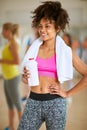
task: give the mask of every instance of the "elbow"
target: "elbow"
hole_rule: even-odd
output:
[[[83,75],[86,77],[84,78],[87,78],[87,74]]]
[[[15,64],[18,65],[20,64],[20,60],[16,60]]]

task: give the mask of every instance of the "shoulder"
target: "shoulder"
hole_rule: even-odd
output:
[[[10,42],[10,48],[14,48],[12,49],[18,48],[19,45],[18,44],[16,40],[14,39],[13,38]]]

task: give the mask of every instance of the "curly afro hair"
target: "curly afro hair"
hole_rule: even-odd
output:
[[[32,17],[34,22],[32,22],[33,27],[34,26],[38,26],[40,22],[41,19],[43,18],[47,19],[51,21],[54,20],[55,24],[55,28],[58,29],[59,26],[60,28],[63,32],[67,24],[68,26],[69,24],[69,18],[68,14],[66,10],[62,8],[61,3],[58,1],[46,1],[41,3],[43,4],[39,6],[32,12],[33,14],[33,16]]]

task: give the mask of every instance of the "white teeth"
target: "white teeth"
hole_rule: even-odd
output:
[[[42,36],[46,36],[46,34],[42,34]]]

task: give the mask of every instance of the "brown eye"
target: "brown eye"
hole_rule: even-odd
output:
[[[42,26],[40,25],[39,24],[38,29],[42,29]]]
[[[50,26],[48,25],[44,26],[47,28],[50,28]]]

